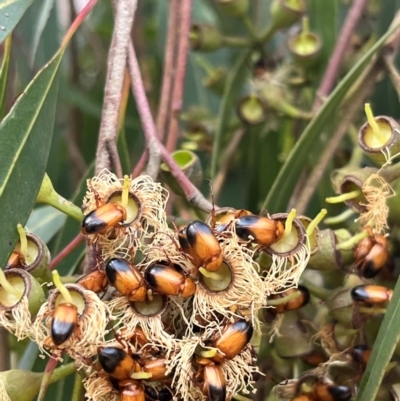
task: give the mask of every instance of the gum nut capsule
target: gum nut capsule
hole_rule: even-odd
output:
[[[78,311],[77,306],[73,304],[68,302],[64,302],[59,304],[55,309],[51,323],[51,337],[55,345],[59,346],[69,339],[72,334],[77,326],[78,322]]]
[[[219,351],[212,359],[217,362],[221,362],[225,359],[231,360],[232,359],[241,352],[250,340],[252,336],[253,332],[253,328],[250,322],[243,319],[240,319],[233,323],[226,325],[223,330],[220,337],[215,338],[211,345],[216,348],[223,353],[222,355]]]
[[[212,364],[204,366],[203,376],[204,380],[203,390],[203,394],[207,396],[208,401],[226,401],[226,387],[225,378],[221,366]]]
[[[184,297],[188,297],[194,294],[196,286],[192,279],[175,270],[173,267],[159,264],[154,264],[145,270],[145,281],[157,292],[166,295],[180,295]]]
[[[353,287],[351,291],[351,296],[354,301],[361,302],[372,305],[379,305],[384,304],[390,300],[392,296],[393,291],[383,286],[373,285],[358,285],[360,286]]]
[[[241,217],[235,222],[237,236],[246,241],[251,240],[259,245],[267,247],[279,241],[284,232],[284,226],[282,222],[261,216],[250,215]]]
[[[104,234],[110,229],[114,227],[123,222],[126,218],[126,211],[124,207],[120,204],[115,202],[110,202],[112,203],[107,203],[100,207],[92,211],[85,216],[82,222],[81,230],[84,235],[97,234]]]
[[[105,271],[109,281],[121,294],[128,297],[132,301],[145,301],[147,294],[147,290],[144,278],[138,269],[125,260],[118,258],[112,258],[106,265]]]
[[[98,352],[99,361],[104,371],[117,380],[121,380],[128,379],[133,372],[141,370],[138,364],[128,353],[123,350],[119,348],[113,347],[99,347]]]

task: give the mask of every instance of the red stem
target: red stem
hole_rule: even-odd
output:
[[[181,187],[187,199],[201,209],[208,211],[212,211],[212,204],[204,198],[200,191],[194,186],[178,166],[173,158],[161,142],[157,134],[153,118],[151,114],[142,79],[138,62],[133,45],[131,40],[129,45],[128,52],[129,74],[130,72],[132,92],[135,98],[137,107],[141,120],[146,142],[150,157],[148,165],[153,164],[158,165],[158,160],[152,161],[153,155],[160,155],[169,168],[171,173]]]
[[[189,36],[191,24],[192,0],[182,0],[180,8],[180,26],[178,52],[176,66],[176,71],[172,99],[170,122],[167,139],[166,147],[169,152],[173,152],[176,148],[179,135],[179,118],[182,106],[187,62],[189,47]]]
[[[161,140],[164,141],[168,120],[170,108],[172,83],[174,74],[174,62],[176,58],[176,52],[177,42],[179,37],[178,32],[178,20],[179,12],[177,12],[179,5],[179,0],[170,0],[169,5],[168,30],[164,62],[162,86],[159,107],[156,124],[158,134]]]
[[[59,254],[52,260],[49,266],[49,269],[52,270],[67,256],[75,249],[76,249],[85,238],[80,232]]]
[[[132,178],[138,177],[140,173],[141,173],[145,166],[149,156],[149,153],[147,147],[143,152],[137,164],[134,168],[131,174]]]
[[[321,82],[319,89],[317,92],[318,95],[314,103],[314,109],[318,109],[323,102],[324,98],[328,96],[336,80],[346,50],[350,42],[350,39],[361,17],[367,2],[367,0],[354,0],[354,1],[349,11],[340,33],[339,38]]]
[[[68,44],[71,38],[76,31],[82,23],[86,18],[96,4],[98,0],[89,0],[87,4],[86,5],[77,16],[75,20],[71,25],[64,38],[62,42],[61,47],[66,47]]]

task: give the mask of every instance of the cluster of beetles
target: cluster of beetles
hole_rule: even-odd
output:
[[[237,393],[244,399],[255,392],[257,381],[266,376],[275,383],[275,399],[292,401],[349,401],[355,390],[349,385],[339,385],[329,377],[328,357],[308,353],[306,362],[315,369],[295,380],[264,372],[257,366],[258,338],[263,336],[261,321],[274,329],[276,342],[283,336],[279,332],[285,324],[279,316],[295,313],[310,301],[310,291],[292,280],[299,278],[310,259],[312,230],[307,230],[299,218],[289,214],[257,215],[245,210],[224,209],[214,210],[206,222],[197,220],[180,227],[167,219],[165,209],[168,193],[163,187],[146,176],[118,178],[107,170],[88,181],[88,189],[83,205],[84,217],[81,230],[87,241],[88,252],[92,253],[86,274],[73,283],[63,283],[57,272],[53,272],[54,286],[38,310],[32,312],[32,327],[27,327],[25,335],[37,342],[41,350],[61,359],[65,352],[73,357],[84,379],[87,399],[95,401],[140,401],[149,400],[218,401],[231,400]],[[352,251],[358,276],[370,279],[380,272],[389,260],[388,239],[366,228],[367,234]],[[382,286],[361,283],[348,291],[352,300],[360,309],[387,304],[393,292]],[[8,282],[1,282],[2,287],[19,283],[12,278],[19,270],[32,271],[22,239],[11,256],[5,271]],[[365,367],[371,350],[364,344],[354,344],[345,351],[358,366]],[[11,322],[17,319],[11,300],[3,317],[4,326],[15,334],[18,330]],[[296,252],[303,252],[304,267],[300,263],[290,282],[288,272],[296,264]],[[15,304],[22,304],[23,290],[20,295]]]

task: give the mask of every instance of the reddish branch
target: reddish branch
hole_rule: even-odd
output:
[[[345,52],[350,42],[351,37],[361,17],[368,0],[354,0],[354,1],[348,13],[340,33],[339,38],[321,82],[320,86],[317,92],[317,97],[314,104],[314,109],[318,109],[329,94],[336,81]]]
[[[142,80],[138,62],[132,42],[129,44],[128,62],[132,91],[135,98],[138,110],[142,123],[147,147],[149,151],[149,157],[148,168],[150,165],[152,171],[158,170],[159,164],[159,154],[169,168],[172,174],[182,189],[188,201],[203,210],[208,211],[212,210],[212,205],[190,181],[175,162],[173,158],[161,142],[157,134],[155,124],[153,120]]]
[[[178,18],[179,14],[178,10],[179,6],[179,0],[170,0],[169,5],[168,30],[166,45],[164,66],[163,69],[163,76],[161,94],[157,118],[156,125],[157,131],[161,140],[164,141],[167,125],[169,120],[171,99],[173,78],[174,76],[174,62],[176,59],[177,44],[179,36],[178,25]]]
[[[182,0],[179,11],[180,15],[179,27],[180,27],[178,48],[176,66],[176,71],[172,95],[170,121],[167,138],[166,146],[168,151],[173,152],[176,148],[179,135],[179,118],[183,102],[184,86],[186,73],[186,69],[189,47],[189,36],[191,24],[192,0]]]
[[[84,241],[85,237],[80,233],[52,260],[49,266],[49,269],[52,270],[63,260],[75,249]]]
[[[130,39],[130,34],[137,4],[137,0],[119,0],[116,5],[114,28],[108,58],[108,63],[103,108],[96,157],[96,164],[95,173],[97,174],[104,168],[110,169],[112,162],[118,175],[122,176],[122,169],[120,163],[116,146],[116,141],[118,130],[118,119],[124,79],[124,72],[126,64],[127,50]]]

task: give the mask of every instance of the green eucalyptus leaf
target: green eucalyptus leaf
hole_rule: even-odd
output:
[[[0,168],[0,223],[3,232],[0,238],[0,266],[4,266],[17,241],[18,235],[16,227],[18,223],[25,224],[34,206],[36,197],[42,182],[48,158],[52,137],[58,87],[58,70],[64,51],[63,47],[44,68],[40,70],[16,102],[13,107],[0,125],[0,153],[2,157]]]
[[[4,0],[0,2],[0,43],[2,43],[5,39],[11,32],[17,24],[27,9],[32,4],[33,0]]]
[[[261,209],[266,209],[271,213],[275,213],[286,209],[294,188],[295,188],[299,175],[307,161],[308,155],[315,151],[319,143],[318,138],[330,118],[336,111],[339,106],[351,87],[360,76],[369,63],[376,52],[380,50],[388,38],[398,27],[398,25],[385,34],[358,62],[341,81],[325,102],[316,115],[308,125],[282,167],[276,179],[263,204]],[[330,134],[334,133],[331,130]]]
[[[11,35],[5,40],[3,59],[0,69],[0,121],[4,117],[6,108],[6,93],[8,78],[9,64],[11,52]]]
[[[30,62],[31,66],[33,66],[39,42],[47,23],[51,13],[51,11],[54,5],[55,0],[41,0],[36,22],[34,25],[34,30],[32,40],[30,58]]]
[[[53,237],[62,227],[64,224],[66,219],[66,215],[51,206],[45,206],[34,209],[27,222],[26,225],[29,231],[32,232],[38,236],[47,244]]]

